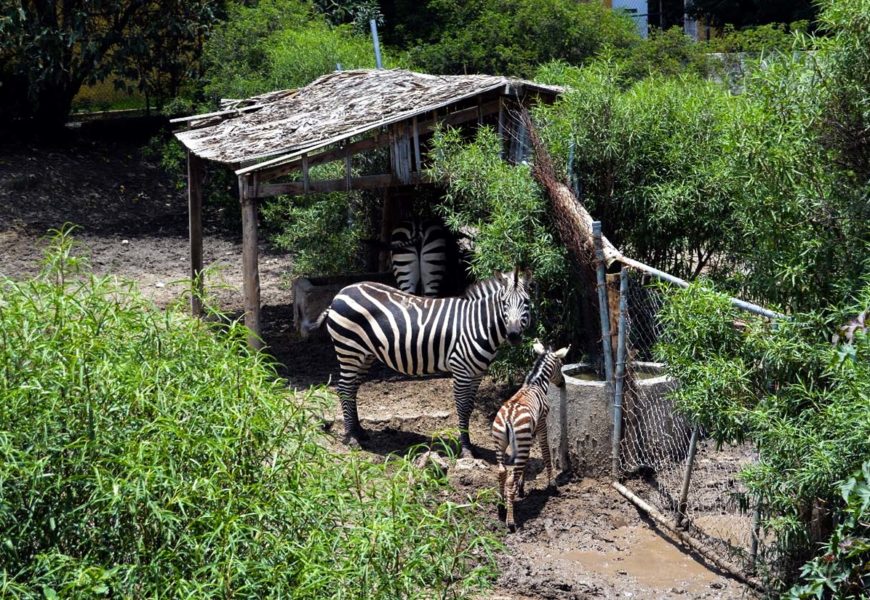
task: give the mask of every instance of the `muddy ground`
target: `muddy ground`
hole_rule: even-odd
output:
[[[36,273],[46,232],[67,222],[79,225],[76,237],[97,272],[136,280],[144,294],[162,307],[178,299],[188,272],[186,196],[158,166],[139,151],[145,139],[121,142],[76,135],[59,143],[0,143],[0,274],[18,279]],[[533,460],[528,495],[518,507],[519,532],[506,538],[507,551],[498,559],[502,572],[489,598],[752,598],[746,587],[708,568],[658,532],[649,521],[604,481],[562,476],[558,495],[547,494],[540,460]],[[360,390],[359,414],[372,436],[363,448],[376,457],[430,441],[432,434],[455,427],[450,380],[442,377],[412,380],[378,368]],[[300,341],[291,334],[292,301],[286,276],[293,258],[262,245],[260,262],[264,335],[290,385],[301,388],[322,383],[337,375],[333,351],[327,343]],[[206,205],[204,213],[204,257],[206,264],[219,267],[219,287],[213,288],[215,301],[226,311],[238,313],[242,309],[240,232],[218,207]],[[451,479],[459,494],[495,484],[488,430],[494,412],[511,391],[486,379],[472,425],[471,438],[478,446],[478,460],[460,462],[451,468]],[[336,404],[336,428],[340,429],[340,412]],[[499,527],[492,514],[492,527]]]

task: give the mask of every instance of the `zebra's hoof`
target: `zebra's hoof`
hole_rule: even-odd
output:
[[[498,519],[503,522],[506,520],[507,516],[506,506],[498,506]]]
[[[548,491],[550,495],[554,496],[558,496],[560,493],[559,489],[555,483],[551,483],[548,487]]]
[[[515,523],[508,523],[507,526],[509,532],[511,533],[515,533],[517,528]]]
[[[475,458],[474,454],[471,448],[469,447],[463,447],[460,454],[460,458],[467,459],[471,459]]]
[[[345,433],[345,443],[349,445],[351,439],[356,441],[357,445],[361,442],[369,439],[369,436],[365,430],[361,427],[356,427],[351,429]]]
[[[520,498],[524,498],[525,496],[525,492],[523,487],[522,487],[517,490],[517,497]]]
[[[361,449],[360,437],[348,434],[344,436],[343,442],[347,447],[355,449]]]

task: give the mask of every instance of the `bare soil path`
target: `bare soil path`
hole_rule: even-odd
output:
[[[173,283],[188,277],[186,196],[154,163],[141,155],[142,141],[124,142],[80,138],[57,144],[0,144],[0,274],[17,279],[37,272],[45,233],[68,222],[79,225],[76,237],[91,260],[95,272],[136,280],[144,294],[161,307],[177,299],[185,286]],[[505,538],[507,551],[498,559],[502,572],[489,598],[749,598],[754,596],[740,584],[709,569],[656,532],[649,522],[609,486],[607,481],[576,479],[563,481],[557,496],[546,493],[539,460],[533,460],[528,495],[519,505],[520,532]],[[360,415],[371,436],[364,449],[375,458],[430,441],[433,434],[456,426],[449,378],[410,379],[376,368],[358,395]],[[337,374],[332,347],[323,341],[305,342],[291,336],[292,299],[283,278],[292,263],[291,257],[261,248],[261,277],[264,335],[290,384],[300,388],[325,383]],[[224,287],[214,290],[215,301],[227,312],[242,311],[240,229],[230,227],[217,207],[204,207],[204,262],[220,267]],[[459,461],[449,473],[458,494],[473,493],[482,486],[494,487],[493,453],[489,448],[489,426],[497,407],[513,391],[486,379],[481,389],[481,399],[473,419],[471,437],[478,446],[478,460]],[[489,519],[494,530],[500,527],[493,514]],[[336,428],[340,429],[340,412],[336,404]]]

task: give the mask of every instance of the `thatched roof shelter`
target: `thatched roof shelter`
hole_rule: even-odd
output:
[[[239,101],[224,101],[224,111],[174,120],[190,123],[191,129],[177,133],[176,137],[194,154],[204,159],[230,165],[238,165],[278,155],[311,150],[355,136],[491,92],[497,91],[501,95],[518,97],[529,91],[554,96],[561,92],[559,88],[499,76],[479,75],[438,76],[397,69],[393,70],[357,70],[337,72],[323,76],[303,88],[279,91]]]
[[[196,283],[202,268],[201,202],[204,161],[215,162],[234,169],[239,178],[239,193],[242,206],[246,325],[259,335],[259,282],[257,254],[257,199],[276,195],[373,189],[391,189],[424,183],[424,162],[428,139],[438,125],[488,124],[497,128],[503,142],[504,157],[515,162],[524,158],[530,148],[523,124],[515,117],[521,107],[536,102],[553,102],[561,88],[500,76],[478,75],[436,76],[407,70],[346,70],[325,75],[303,88],[273,92],[243,100],[224,100],[220,111],[172,120],[186,127],[175,134],[188,151],[188,179],[191,245],[191,276]],[[390,173],[362,174],[353,172],[355,155],[388,146],[390,155]],[[316,181],[309,176],[310,166],[339,161],[344,162],[344,178]],[[396,210],[395,199],[385,194],[382,236],[388,236]],[[197,314],[202,308],[194,293],[191,309]]]

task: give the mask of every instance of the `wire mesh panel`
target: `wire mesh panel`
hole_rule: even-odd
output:
[[[626,480],[625,485],[700,540],[716,554],[749,571],[752,567],[754,512],[747,504],[746,490],[737,476],[744,467],[758,458],[751,445],[717,447],[712,440],[707,439],[703,430],[697,432],[694,458],[692,462],[693,424],[677,411],[670,396],[680,383],[666,374],[663,363],[657,362],[656,345],[662,335],[660,317],[664,293],[660,283],[641,272],[629,269],[624,323],[626,338],[622,407],[622,436],[618,461],[619,471]]]

